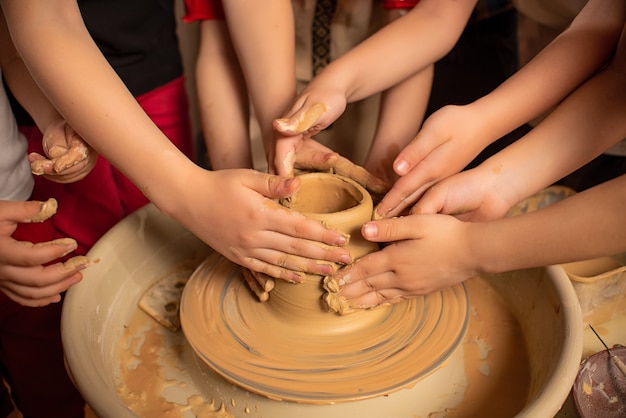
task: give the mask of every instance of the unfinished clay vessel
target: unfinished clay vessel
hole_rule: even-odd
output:
[[[457,395],[448,397],[447,402],[458,400],[462,397],[465,380],[462,361],[449,361],[451,355],[457,351],[467,326],[468,304],[466,289],[461,285],[423,297],[368,310],[358,310],[346,315],[339,315],[328,308],[324,300],[323,277],[311,275],[300,285],[278,280],[266,303],[259,302],[242,279],[240,268],[217,254],[201,265],[187,283],[181,302],[181,321],[184,334],[199,358],[226,379],[248,390],[274,399],[313,404],[328,404],[366,399],[389,394],[404,388],[422,392],[428,389],[415,384],[442,368],[450,386]],[[330,174],[315,173],[301,176],[301,189],[284,205],[351,235],[349,249],[355,259],[377,249],[376,245],[363,239],[360,233],[361,224],[371,219],[373,207],[371,198],[365,189],[350,179]],[[444,370],[449,363],[455,365],[455,370]]]

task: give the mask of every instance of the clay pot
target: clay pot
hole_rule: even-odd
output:
[[[372,309],[358,309],[341,316],[328,307],[323,276],[307,275],[303,283],[293,283],[277,280],[268,302],[260,303],[253,297],[240,278],[239,268],[226,259],[205,261],[195,272],[184,290],[181,302],[181,324],[186,337],[200,359],[228,380],[246,389],[272,398],[302,403],[327,404],[367,399],[390,394],[436,373],[459,346],[467,326],[468,308],[467,294],[462,285],[434,294]],[[366,241],[360,231],[362,225],[372,218],[373,206],[371,196],[363,187],[348,178],[326,173],[312,173],[299,176],[302,185],[295,194],[281,204],[351,236],[348,247],[354,260],[378,249],[377,244]],[[464,377],[462,362],[449,362],[457,366],[454,373],[447,369],[448,379],[461,387]]]
[[[319,221],[328,227],[346,233],[350,238],[346,247],[354,260],[378,249],[378,244],[363,239],[360,226],[371,220],[373,212],[372,198],[365,188],[349,178],[326,173],[309,173],[298,176],[301,185],[297,192],[288,198],[281,201],[282,205],[303,214],[308,217]],[[301,323],[322,325],[327,328],[338,327],[337,321],[346,322],[346,319],[336,318],[328,314],[332,310],[337,311],[341,309],[339,298],[331,292],[325,294],[329,289],[324,287],[324,276],[308,274],[303,282],[298,284],[277,280],[268,302],[281,314],[296,318]],[[352,312],[358,317],[369,316],[373,321],[377,315],[364,311]],[[349,322],[356,323],[364,319],[349,318]],[[335,325],[329,324],[323,325],[327,321],[334,321]],[[339,289],[334,287],[335,292]]]

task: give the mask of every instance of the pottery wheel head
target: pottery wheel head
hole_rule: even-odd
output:
[[[364,399],[387,394],[411,385],[435,370],[445,366],[446,360],[460,345],[468,324],[468,297],[463,285],[393,305],[362,312],[365,316],[341,316],[328,312],[329,318],[323,327],[281,313],[268,302],[259,302],[242,279],[240,267],[221,256],[215,255],[205,261],[194,273],[186,285],[181,302],[181,321],[183,332],[198,357],[227,380],[253,392],[278,400],[287,400],[302,403],[325,404]]]
[[[334,403],[383,395],[413,384],[418,379],[443,366],[449,356],[460,344],[468,323],[468,306],[467,293],[462,285],[423,297],[369,310],[357,310],[347,315],[338,315],[329,311],[323,300],[322,276],[307,275],[303,283],[295,284],[277,280],[267,303],[259,302],[246,285],[239,267],[221,256],[215,255],[205,261],[193,274],[185,288],[181,302],[181,324],[186,337],[198,356],[224,378],[244,388],[277,400],[289,400],[304,403]],[[360,233],[361,226],[372,218],[373,205],[371,197],[363,187],[350,179],[327,173],[310,173],[299,176],[301,186],[285,205],[351,236],[348,248],[354,260],[378,249],[376,244],[365,240]]]

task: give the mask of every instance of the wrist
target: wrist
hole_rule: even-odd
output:
[[[506,267],[502,265],[502,258],[498,253],[498,249],[501,244],[498,239],[498,234],[494,235],[492,226],[493,222],[467,222],[466,231],[466,246],[469,252],[468,261],[469,264],[476,275],[483,274],[494,274],[506,271]]]
[[[194,192],[193,184],[203,175],[205,170],[198,166],[188,159],[181,153],[179,159],[178,156],[172,158],[167,165],[166,168],[161,164],[151,169],[147,169],[136,184],[151,202],[163,213],[175,219],[180,220],[184,216],[185,206],[190,200],[185,196]]]

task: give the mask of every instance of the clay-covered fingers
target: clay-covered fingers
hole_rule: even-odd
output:
[[[246,268],[241,268],[242,275],[249,287],[253,292],[258,297],[259,301],[264,302],[269,299],[269,292],[273,289],[274,285],[274,279],[271,277],[259,272],[252,271]]]
[[[273,248],[256,248],[246,260],[246,266],[256,272],[260,272],[270,277],[296,283],[302,282],[306,273],[325,276],[335,273],[341,265],[348,264],[352,261],[348,251],[344,248],[326,245],[319,242],[289,237],[282,234],[276,234]]]
[[[469,231],[472,224],[462,222],[449,215],[414,215],[398,218],[367,222],[362,229],[362,234],[369,241],[389,243],[380,250],[363,257],[352,265],[338,271],[332,278],[340,288],[338,295],[346,300],[348,305],[354,308],[367,308],[383,303],[394,303],[403,299],[423,295],[458,283],[476,274],[476,267],[472,251]]]
[[[388,191],[390,186],[384,181],[369,172],[364,168],[343,157],[312,138],[303,140],[295,152],[294,168],[305,171],[322,172],[328,172],[338,174],[352,179],[364,187],[372,193],[378,195],[382,195]]]
[[[318,221],[311,219],[300,213],[280,205],[278,201],[291,195],[301,186],[299,178],[286,178],[267,174],[252,170],[220,170],[211,173],[212,185],[219,185],[222,199],[220,206],[208,201],[202,208],[206,211],[196,216],[178,216],[182,223],[202,238],[209,245],[232,261],[252,270],[264,273],[271,277],[295,282],[299,281],[303,272],[323,273],[330,263],[347,263],[351,261],[348,249],[344,247],[350,237],[339,231],[326,227]],[[202,223],[198,220],[210,217],[214,220]],[[196,193],[189,195],[197,202]]]
[[[9,225],[15,227],[15,224],[19,223],[42,222],[55,214],[58,207],[57,200],[52,198],[46,201],[6,201],[0,200],[0,226],[3,227]]]
[[[329,171],[352,179],[364,187],[373,194],[379,195],[383,195],[389,191],[390,187],[387,183],[366,170],[366,169],[335,153],[336,154],[329,155],[325,160],[325,164],[321,166],[319,171]]]
[[[76,256],[64,262],[60,262],[45,266],[40,265],[30,266],[9,266],[3,265],[0,269],[0,287],[5,294],[18,303],[23,305],[36,307],[58,302],[61,300],[60,294],[82,280],[81,271],[89,265],[89,260],[83,256]]]
[[[435,151],[422,160],[403,176],[397,179],[391,188],[376,207],[375,212],[375,218],[379,219],[384,218],[389,218],[400,215],[408,208],[417,202],[428,189],[442,179],[457,171],[456,168],[441,162],[438,151]]]
[[[380,305],[398,303],[408,298],[403,290],[392,287],[394,275],[392,272],[386,272],[358,281],[351,285],[344,287],[339,296],[346,299],[347,303],[351,310],[375,308]]]
[[[326,105],[322,103],[316,103],[309,106],[305,100],[301,105],[296,104],[294,113],[284,118],[280,118],[273,121],[273,127],[276,133],[274,148],[273,160],[270,165],[270,171],[279,175],[289,177],[293,176],[293,172],[296,159],[296,153],[302,141],[311,135],[320,131],[326,127],[318,125],[318,122],[327,109]]]
[[[2,252],[2,263],[8,263],[21,266],[29,266],[42,265],[65,256],[76,250],[77,244],[75,240],[68,238],[55,239],[56,240],[33,244],[29,242],[12,241],[7,241],[3,240],[0,249]]]
[[[317,125],[319,120],[327,110],[327,106],[323,103],[315,103],[307,108],[302,108],[294,114],[288,117],[275,119],[273,125],[276,130],[282,134],[291,136],[305,133],[317,126],[316,131],[319,131],[324,128]]]
[[[336,274],[331,279],[340,289],[338,295],[351,310],[358,309],[365,309],[388,303],[395,303],[405,299],[406,294],[400,287],[392,267],[388,265],[388,260],[382,251],[369,254]]]
[[[416,188],[413,179],[408,176],[398,178],[391,188],[382,198],[374,209],[373,219],[380,219],[391,218],[408,213],[408,209],[419,200],[428,189],[437,182],[434,178],[426,181],[421,181],[421,186]]]
[[[77,181],[85,177],[94,168],[97,158],[97,154],[65,121],[60,120],[48,128],[44,134],[42,145],[46,156],[35,153],[29,154],[29,160],[31,164],[31,171],[37,175],[43,175],[54,181],[61,183],[67,183]]]

